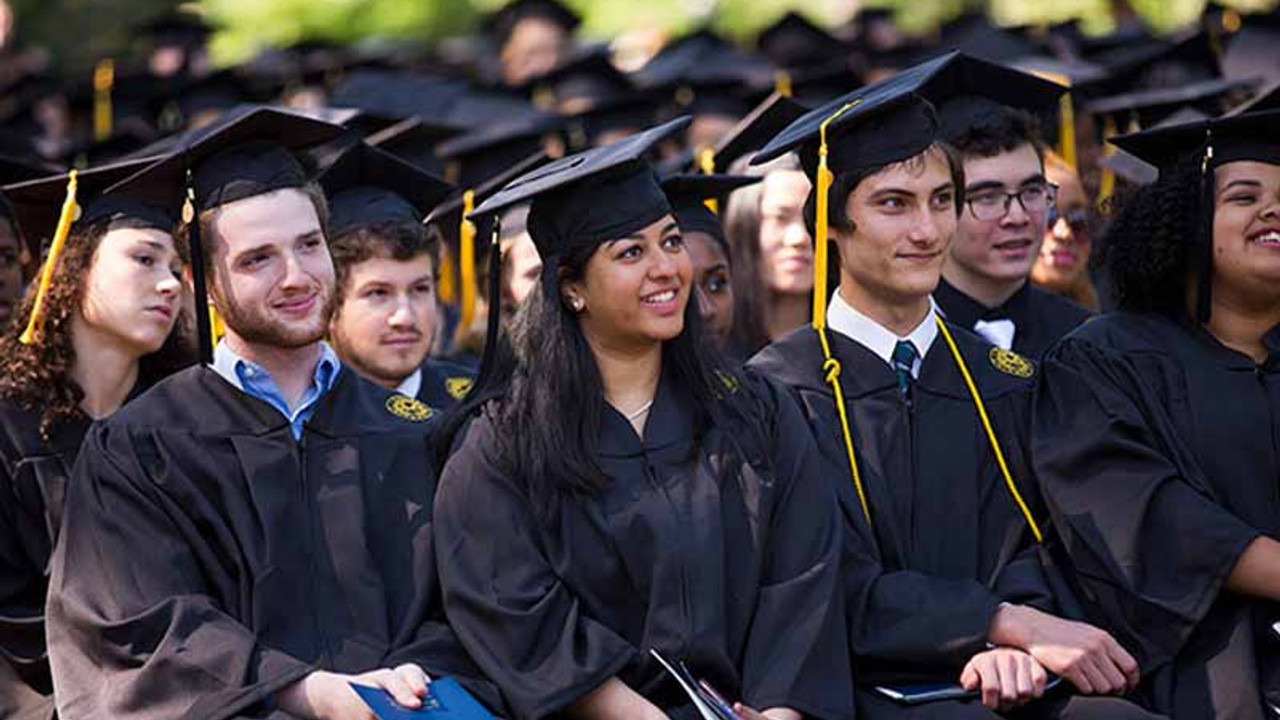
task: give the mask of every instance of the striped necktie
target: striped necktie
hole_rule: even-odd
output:
[[[900,340],[896,344],[892,354],[892,363],[897,379],[900,392],[904,399],[910,401],[910,392],[914,379],[914,366],[919,357],[916,347],[910,341]]]

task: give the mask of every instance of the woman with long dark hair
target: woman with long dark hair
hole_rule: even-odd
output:
[[[1271,718],[1280,702],[1280,642],[1274,624],[1280,617],[1280,491],[1280,170],[1279,113],[1248,115],[1159,129],[1115,139],[1116,145],[1160,168],[1159,180],[1123,199],[1098,251],[1119,311],[1091,320],[1061,342],[1044,360],[1034,416],[1036,466],[1048,504],[1094,611],[1140,661],[1143,679],[1139,689],[1154,709],[1175,718]]]
[[[45,282],[33,283],[0,344],[0,667],[0,698],[0,716],[45,707],[52,711],[52,687],[45,647],[43,615],[47,582],[46,568],[59,530],[65,486],[90,423],[113,413],[130,397],[191,359],[181,324],[185,254],[171,236],[176,219],[165,209],[129,198],[128,190],[102,196],[100,191],[138,168],[127,167],[81,174],[78,179],[82,218],[69,228],[61,252],[50,252]],[[50,236],[68,178],[64,176],[6,188],[28,238]]]
[[[642,156],[653,144],[685,127],[680,119],[607,147],[569,157],[514,181],[477,210],[483,215],[532,198],[528,226],[545,264],[542,281],[517,312],[510,335],[514,364],[497,399],[485,404],[445,469],[436,501],[438,553],[446,610],[465,647],[502,692],[516,719],[694,717],[693,700],[650,650],[743,705],[743,715],[774,718],[848,718],[851,704],[837,565],[838,542],[834,499],[793,400],[758,377],[728,371],[700,335],[688,254],[654,172]]]

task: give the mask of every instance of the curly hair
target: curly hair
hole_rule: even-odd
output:
[[[438,234],[430,234],[426,227],[420,224],[401,221],[384,221],[357,226],[329,239],[329,246],[335,270],[337,307],[340,307],[345,297],[351,268],[369,259],[380,258],[404,262],[425,254],[431,258],[434,275],[439,276],[440,243]]]
[[[84,299],[87,276],[101,241],[112,225],[105,220],[72,230],[56,267],[44,302],[42,339],[30,346],[19,340],[30,319],[39,282],[31,283],[20,309],[0,340],[0,397],[26,410],[42,409],[39,434],[47,441],[57,425],[78,419],[83,411],[79,408],[85,393],[71,375],[76,359],[72,335],[73,321]],[[175,327],[161,348],[140,360],[138,384],[144,387],[191,363],[193,356],[193,344],[188,331],[189,322],[184,309],[179,315]],[[183,244],[177,243],[178,252],[184,263],[188,257]]]
[[[1112,219],[1100,240],[1095,259],[1108,283],[1111,298],[1119,309],[1157,314],[1180,321],[1191,321],[1188,294],[1194,292],[1206,259],[1202,237],[1207,219],[1199,161],[1189,156],[1171,169],[1163,170],[1154,184],[1134,188],[1111,200]]]

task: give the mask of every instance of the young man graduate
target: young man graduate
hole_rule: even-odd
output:
[[[446,182],[363,142],[345,152],[317,178],[327,194],[330,209],[328,231],[336,275],[337,299],[328,332],[341,361],[376,383],[439,410],[453,405],[470,388],[473,373],[463,366],[429,358],[438,326],[439,305],[436,290],[440,249],[423,224],[423,218],[453,190]]]
[[[1136,665],[1128,653],[1103,630],[1058,617],[1064,604],[1037,544],[1048,530],[1029,472],[1026,434],[1035,364],[941,320],[930,300],[954,229],[963,186],[958,161],[939,140],[936,113],[915,91],[946,64],[946,57],[847,95],[796,120],[755,157],[760,163],[794,150],[816,185],[806,209],[816,240],[814,321],[763,349],[749,365],[783,381],[797,393],[824,458],[842,470],[837,490],[846,525],[844,578],[859,718],[990,718],[1022,707],[1017,717],[1150,717],[1121,699],[1083,696],[1125,693],[1137,683]],[[939,684],[981,696],[916,704],[890,699],[891,688],[918,683]],[[838,251],[840,285],[829,301],[825,285],[829,234]],[[1083,694],[1070,696],[1063,688],[1042,699],[1050,673],[1063,677]]]
[[[980,335],[993,344],[1037,360],[1054,343],[1089,317],[1089,311],[1075,302],[1036,287],[1028,280],[1047,229],[1056,190],[1045,177],[1044,150],[1035,113],[1057,106],[1064,87],[1025,73],[957,54],[921,92],[938,110],[941,138],[957,150],[963,163],[965,181],[964,198],[935,299],[948,321]]]
[[[369,712],[349,685],[353,682],[385,688],[402,707],[420,707],[429,677],[465,672],[466,661],[441,617],[431,540],[434,482],[427,407],[412,399],[390,393],[344,368],[322,338],[327,329],[335,281],[324,233],[324,203],[291,150],[333,139],[339,128],[289,114],[254,108],[214,126],[137,176],[164,194],[187,187],[192,206],[185,229],[192,242],[197,303],[202,310],[204,278],[227,333],[210,358],[207,318],[200,318],[202,363],[166,379],[89,433],[68,492],[62,538],[52,562],[48,611],[50,657],[61,718],[364,718]]]

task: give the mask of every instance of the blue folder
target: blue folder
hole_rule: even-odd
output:
[[[495,720],[491,713],[452,678],[436,679],[429,684],[427,694],[420,708],[414,709],[402,707],[396,703],[392,696],[383,689],[352,683],[351,686],[381,720],[487,720]]]

